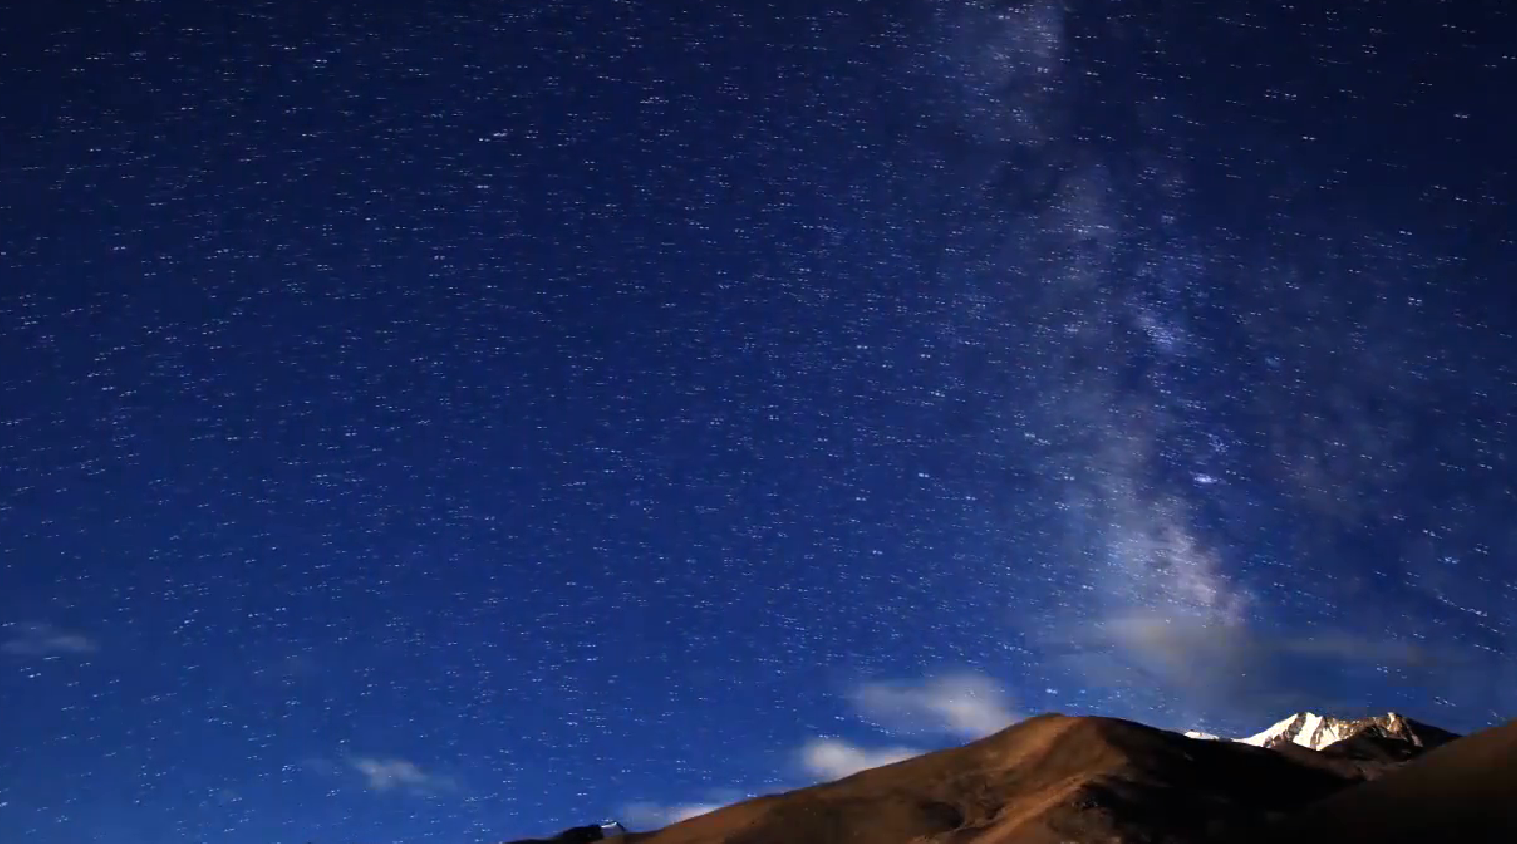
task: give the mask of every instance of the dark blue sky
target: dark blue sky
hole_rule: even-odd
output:
[[[407,3],[51,3],[0,23],[0,666],[0,840],[77,844],[489,841],[620,815],[643,827],[684,808],[807,783],[869,760],[950,744],[1039,710],[1120,715],[1168,727],[1250,733],[1299,708],[1349,715],[1393,709],[1460,731],[1517,715],[1517,532],[1512,528],[1517,302],[1512,290],[1514,19],[1503,3],[1036,2],[706,3]]]

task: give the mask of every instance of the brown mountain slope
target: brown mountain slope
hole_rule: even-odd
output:
[[[1359,780],[1333,766],[1243,744],[1192,739],[1123,720],[1046,715],[1033,718],[966,746],[935,752],[821,785],[747,801],[631,839],[642,844],[1062,844],[1066,842],[1200,842],[1225,829],[1247,826],[1322,798]]]
[[[1517,841],[1517,720],[1447,743],[1372,781],[1353,786],[1297,812],[1249,841],[1300,844],[1344,844],[1349,841],[1374,844],[1510,844]]]

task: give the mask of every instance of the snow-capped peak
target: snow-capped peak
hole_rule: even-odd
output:
[[[1424,735],[1429,729],[1393,712],[1385,715],[1353,720],[1324,716],[1309,712],[1301,712],[1282,720],[1262,732],[1241,739],[1223,739],[1267,748],[1290,744],[1320,750],[1340,741],[1368,732],[1401,739],[1417,746],[1424,746]],[[1189,737],[1203,739],[1218,739],[1212,734],[1192,731],[1185,734]],[[1437,736],[1428,736],[1435,744],[1447,740]],[[1436,734],[1443,731],[1431,730]]]
[[[1269,747],[1291,743],[1317,750],[1349,737],[1362,730],[1362,723],[1321,716],[1314,713],[1307,712],[1296,714],[1275,724],[1266,730],[1238,741],[1260,747]],[[1399,717],[1391,713],[1390,718]]]

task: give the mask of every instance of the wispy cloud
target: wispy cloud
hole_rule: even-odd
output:
[[[893,682],[864,684],[849,696],[862,715],[897,733],[941,733],[967,739],[979,738],[1004,728],[1018,720],[1002,687],[985,675],[964,670],[913,683]]]
[[[819,739],[808,741],[799,752],[801,766],[807,774],[825,780],[839,779],[865,770],[901,761],[919,755],[925,751],[918,748],[899,746],[869,749],[837,739]]]
[[[80,632],[66,630],[47,624],[29,624],[25,625],[11,625],[11,634],[0,646],[0,651],[11,655],[27,657],[65,655],[81,655],[93,653],[100,649],[97,641]]]
[[[455,788],[457,784],[449,777],[426,771],[414,762],[399,758],[369,757],[355,757],[348,760],[349,766],[361,775],[369,789],[378,792],[401,792],[422,795],[432,795]]]
[[[1018,720],[1002,687],[988,676],[973,671],[955,671],[919,680],[865,683],[846,693],[858,717],[897,733],[949,735],[961,739],[979,738],[999,730]],[[894,743],[871,747],[834,737],[820,736],[803,741],[790,756],[795,770],[786,772],[782,779],[804,778],[812,783],[843,778],[865,770],[901,761],[926,753],[930,749]],[[638,827],[660,827],[724,807],[752,795],[733,790],[706,794],[711,800],[670,803],[639,802],[623,806],[623,818]],[[787,787],[794,788],[809,784],[803,780]]]
[[[1113,618],[1097,629],[1094,642],[1116,644],[1146,656],[1176,673],[1194,672],[1197,663],[1214,668],[1231,667],[1240,672],[1250,666],[1277,657],[1303,657],[1357,662],[1376,667],[1423,667],[1470,662],[1468,653],[1382,638],[1375,638],[1334,630],[1292,635],[1270,634],[1241,622],[1220,623],[1193,619],[1138,615]]]
[[[635,828],[658,828],[707,813],[722,807],[723,803],[691,803],[666,805],[647,802],[639,802],[623,806],[621,817],[623,821]]]
[[[1149,612],[1114,616],[1066,636],[1065,662],[1077,669],[1086,681],[1131,689],[1155,707],[1161,705],[1164,696],[1181,703],[1170,712],[1181,728],[1220,717],[1255,720],[1299,709],[1359,709],[1370,702],[1356,697],[1358,678],[1385,668],[1438,677],[1473,667],[1470,655],[1452,648],[1418,644],[1336,630],[1283,633],[1264,629],[1246,621]],[[1323,676],[1340,679],[1326,685]]]

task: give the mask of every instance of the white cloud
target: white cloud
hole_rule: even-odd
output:
[[[1095,628],[1091,644],[1114,644],[1178,676],[1194,675],[1203,668],[1225,669],[1242,676],[1280,657],[1300,657],[1360,663],[1372,666],[1420,667],[1467,662],[1468,656],[1457,651],[1382,638],[1360,636],[1339,630],[1320,630],[1304,635],[1273,635],[1239,622],[1221,622],[1140,614],[1114,618]]]
[[[449,778],[425,771],[415,763],[401,758],[356,757],[349,760],[349,765],[364,777],[367,787],[376,792],[404,791],[409,793],[428,795],[454,788],[454,782]]]
[[[875,683],[863,685],[853,693],[852,700],[864,716],[900,732],[913,733],[945,733],[967,739],[979,738],[1003,729],[1019,719],[1012,711],[1003,689],[987,676],[973,672],[954,672],[916,684],[900,683]]]
[[[920,755],[924,750],[902,746],[872,749],[863,748],[838,739],[814,739],[805,744],[800,751],[801,764],[808,774],[826,780],[840,779],[861,771],[897,762]]]
[[[100,647],[95,640],[81,633],[66,630],[47,624],[31,624],[27,625],[11,625],[17,628],[13,633],[0,647],[0,651],[12,655],[23,656],[82,655],[96,652]]]
[[[722,807],[720,803],[694,803],[665,805],[647,802],[639,802],[623,806],[621,819],[635,828],[659,828],[710,812]]]
[[[1002,689],[989,678],[976,672],[958,671],[914,683],[897,682],[864,684],[849,695],[859,714],[876,721],[889,723],[901,732],[950,734],[962,738],[979,738],[1002,729],[1017,720]],[[829,781],[922,755],[927,749],[898,745],[869,748],[834,738],[817,737],[803,743],[792,755],[797,767],[813,781]],[[623,818],[639,827],[660,827],[706,813],[754,795],[734,791],[707,793],[714,800],[671,804],[640,802],[623,806]]]
[[[1193,615],[1141,611],[1112,617],[1047,643],[1049,653],[1063,653],[1062,659],[1088,683],[1123,689],[1130,707],[1164,708],[1171,725],[1187,729],[1220,717],[1252,721],[1302,709],[1362,709],[1369,701],[1331,697],[1342,693],[1323,689],[1316,679],[1324,674],[1345,678],[1384,667],[1421,672],[1456,672],[1472,668],[1468,655],[1448,648],[1352,634],[1344,630],[1316,629],[1303,634],[1275,632],[1244,622]]]

